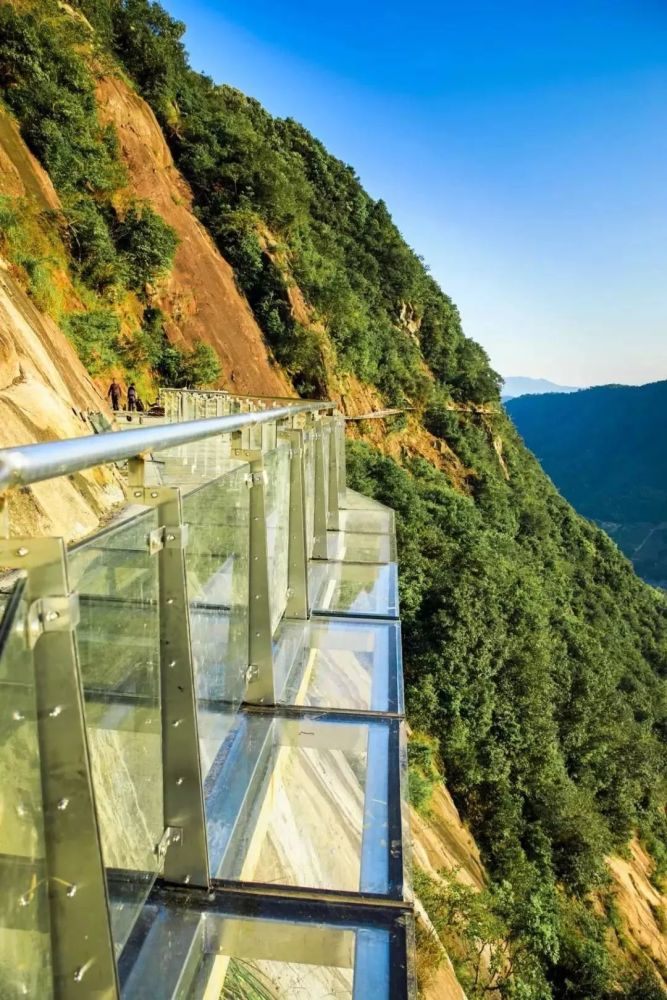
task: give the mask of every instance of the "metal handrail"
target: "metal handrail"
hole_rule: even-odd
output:
[[[261,411],[207,418],[98,435],[90,435],[63,440],[4,449],[0,449],[0,491],[12,486],[25,485],[91,468],[101,464],[129,459],[149,451],[171,448],[257,425],[291,417],[296,414],[336,409],[333,402],[308,402]]]

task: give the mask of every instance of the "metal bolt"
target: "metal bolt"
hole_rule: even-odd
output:
[[[30,897],[27,893],[19,897],[19,904],[21,907],[25,907],[29,905],[30,901]]]
[[[176,782],[177,786],[181,786],[184,782],[184,778],[183,777],[179,777]]]
[[[58,717],[62,711],[62,706],[58,705],[49,711],[49,717],[54,718]]]
[[[83,978],[85,971],[84,967],[78,967],[74,973],[73,978],[75,982],[81,982]]]
[[[24,817],[27,813],[27,808],[23,803],[19,802],[16,807],[16,812],[19,817]]]
[[[173,669],[176,665],[177,661],[176,660],[172,660],[169,664],[169,668]]]
[[[157,498],[158,496],[158,492],[156,491],[151,491],[151,495],[150,493],[151,498]]]
[[[179,843],[180,841],[180,833],[176,832],[172,835],[171,839],[171,843]]]
[[[51,622],[57,620],[60,616],[59,612],[52,610],[46,614],[45,618],[47,622]]]
[[[67,897],[71,898],[74,897],[77,891],[77,887],[76,884],[72,884],[67,888],[66,893]]]
[[[173,534],[169,534],[165,537],[167,537],[167,541],[172,542],[175,540],[175,535]]]
[[[58,811],[65,811],[69,804],[69,798],[63,797],[58,801],[57,805]]]
[[[25,557],[29,552],[29,550],[25,547],[20,547],[16,552],[16,554],[20,557]]]
[[[137,498],[141,498],[142,496],[142,491],[140,490],[135,490],[134,493],[134,497]]]
[[[18,710],[15,710],[12,714],[12,716],[13,720],[17,721],[21,721],[25,719],[25,714]]]
[[[173,727],[175,728],[179,727],[182,723],[183,720],[181,719],[176,719],[172,724]]]
[[[189,874],[185,876],[184,880],[184,884],[189,884],[191,880],[191,876]]]
[[[168,598],[166,603],[168,604],[166,605],[173,605],[174,603],[174,599],[172,598]]]

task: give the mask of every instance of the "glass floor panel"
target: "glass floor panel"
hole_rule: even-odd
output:
[[[327,720],[274,716],[244,711],[235,716],[205,781],[207,826],[211,871],[218,879],[350,892],[370,892],[401,899],[403,888],[402,859],[389,847],[401,840],[401,780],[398,766],[399,720],[360,721],[328,715]],[[222,712],[221,728],[228,724]]]
[[[399,623],[370,620],[366,622],[321,617],[309,623],[298,623],[302,638],[297,655],[292,657],[290,670],[283,673],[284,683],[280,688],[279,701],[284,704],[324,708],[398,713],[403,711],[400,628]]]
[[[359,509],[349,510],[343,509],[339,511],[339,529],[343,531],[379,534],[393,534],[395,529],[394,510],[379,508],[368,510]]]
[[[362,917],[347,907],[333,904],[237,897],[234,893],[211,893],[207,900],[195,892],[186,900],[176,900],[164,890],[155,890],[120,968],[122,1000],[171,1000],[175,995],[186,1000],[322,1000],[361,1000],[373,994],[379,1000],[402,1000],[408,996],[408,939],[410,919],[405,913],[380,912]]]
[[[377,617],[398,617],[397,567],[395,563],[376,565],[312,560],[309,565],[309,599],[313,613]]]
[[[328,559],[332,561],[343,561],[359,563],[379,563],[396,561],[396,544],[393,534],[376,534],[346,531],[327,531],[327,549]]]

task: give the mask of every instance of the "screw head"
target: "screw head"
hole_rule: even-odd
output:
[[[20,547],[16,552],[16,554],[20,557],[25,557],[29,552],[29,550],[25,547]]]

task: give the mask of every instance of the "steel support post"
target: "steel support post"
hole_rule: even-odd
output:
[[[303,431],[291,429],[282,432],[282,436],[290,443],[290,486],[288,572],[288,597],[284,617],[298,619],[307,619],[309,610],[308,601],[308,569],[303,446]]]
[[[0,539],[0,565],[27,570],[28,626],[25,639],[32,652],[34,664],[50,913],[54,991],[57,998],[84,997],[117,998],[118,986],[110,923],[106,881],[92,781],[85,722],[84,704],[74,630],[78,620],[78,598],[69,589],[65,541],[58,538],[22,538]]]
[[[249,555],[249,637],[245,700],[254,704],[275,704],[275,693],[268,560],[265,500],[266,475],[261,452],[237,447],[233,446],[235,456],[249,461],[248,485],[250,492],[249,512],[250,516]]]
[[[346,471],[346,450],[345,419],[342,413],[336,413],[335,418],[336,437],[338,448],[338,479],[339,507],[345,506],[346,501],[347,482]]]
[[[312,558],[325,560],[328,556],[327,536],[328,520],[328,496],[327,481],[325,471],[323,428],[320,421],[314,423],[315,471],[314,512],[314,540],[312,554]]]
[[[329,530],[339,530],[339,481],[338,458],[337,425],[336,416],[323,418],[328,433],[329,445],[328,495],[328,517],[327,522]]]
[[[160,846],[163,857],[163,876],[168,882],[205,886],[209,885],[209,873],[203,789],[200,760],[196,693],[191,638],[185,555],[188,527],[183,523],[181,490],[177,487],[147,487],[135,484],[143,478],[143,460],[128,463],[129,495],[134,501],[157,508],[160,537],[157,542],[159,597],[163,786],[163,800],[165,835]]]

